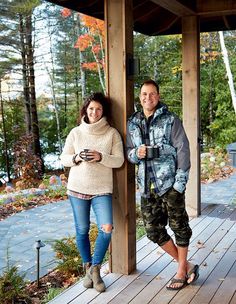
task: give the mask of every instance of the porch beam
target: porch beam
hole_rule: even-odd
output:
[[[203,17],[210,16],[223,16],[236,14],[236,2],[231,0],[220,1],[210,0],[206,1],[204,0],[200,0],[202,1],[197,1],[197,8],[198,16],[205,16]]]
[[[160,6],[178,16],[183,16],[194,15],[197,13],[192,10],[192,9],[187,6],[183,4],[179,1],[175,0],[150,0],[154,3]]]

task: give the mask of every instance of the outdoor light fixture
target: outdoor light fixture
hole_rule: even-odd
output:
[[[40,278],[40,248],[44,247],[45,245],[41,240],[37,240],[35,246],[35,247],[37,251],[37,285],[39,288],[40,284],[39,280]]]
[[[140,71],[140,59],[138,58],[134,58],[133,55],[132,55],[128,53],[127,56],[127,69],[126,67],[127,74],[127,78],[129,79],[133,79],[133,77],[139,75]]]

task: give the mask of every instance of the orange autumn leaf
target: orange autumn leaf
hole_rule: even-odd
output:
[[[93,71],[97,71],[97,63],[95,62],[89,62],[87,63],[83,63],[82,66],[83,68],[89,70]]]
[[[71,10],[67,8],[63,8],[61,12],[62,17],[66,18],[70,16],[71,16]]]
[[[80,14],[82,23],[87,27],[89,28],[91,33],[93,34],[104,35],[104,21],[97,19],[93,17],[82,14]]]
[[[91,46],[92,42],[93,42],[94,38],[88,34],[84,34],[84,35],[79,36],[77,40],[77,41],[74,46],[75,48],[79,48],[80,51],[84,51],[86,49],[90,46]]]
[[[97,44],[98,45],[93,45],[92,47],[92,51],[96,54],[98,54],[100,52],[101,48],[101,46]]]
[[[64,288],[68,288],[70,286],[74,283],[76,283],[74,282],[78,279],[74,276],[76,275],[73,275],[68,278],[63,282],[63,286]]]

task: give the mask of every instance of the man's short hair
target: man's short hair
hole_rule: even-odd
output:
[[[145,85],[152,85],[156,87],[158,94],[159,92],[159,86],[154,80],[150,79],[145,81],[141,84],[140,91],[144,84]]]

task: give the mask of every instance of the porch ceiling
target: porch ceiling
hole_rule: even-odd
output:
[[[236,30],[236,1],[228,0],[159,0],[133,0],[134,31],[147,35],[181,34],[182,30],[181,21],[181,17],[195,15],[199,17],[200,23],[200,32],[206,32],[224,30]],[[75,0],[48,0],[48,1],[100,19],[104,19],[104,0]]]

